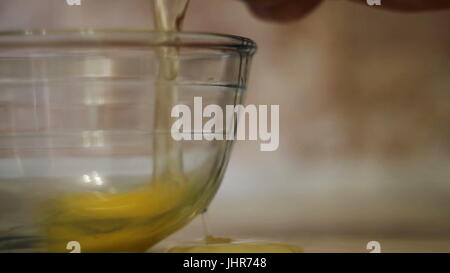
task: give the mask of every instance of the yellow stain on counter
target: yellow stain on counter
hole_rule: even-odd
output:
[[[238,241],[230,238],[214,237],[210,235],[205,237],[204,242],[188,244],[174,247],[168,250],[169,253],[304,253],[303,249],[294,245],[282,243],[258,241]]]

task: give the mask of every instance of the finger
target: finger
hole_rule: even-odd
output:
[[[285,22],[296,20],[303,17],[319,5],[322,0],[245,0],[250,10],[259,18],[272,21]]]

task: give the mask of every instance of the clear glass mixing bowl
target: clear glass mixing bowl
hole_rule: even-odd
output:
[[[212,34],[186,33],[161,33],[145,31],[40,31],[0,32],[0,252],[39,251],[48,252],[69,252],[74,243],[83,252],[137,252],[144,251],[188,222],[205,208],[216,192],[228,161],[231,145],[231,141],[182,141],[178,144],[182,172],[154,179],[155,137],[167,138],[171,130],[155,130],[155,86],[160,68],[158,49],[176,48],[178,75],[175,81],[176,95],[173,104],[193,105],[194,97],[202,97],[204,105],[215,104],[222,106],[240,104],[245,89],[250,60],[256,45],[250,40],[241,37]]]

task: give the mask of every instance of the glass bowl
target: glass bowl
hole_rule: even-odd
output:
[[[171,128],[156,126],[158,118],[174,119],[167,116],[174,105],[183,104],[194,109],[194,97],[201,97],[204,105],[213,104],[221,106],[240,104],[245,90],[249,65],[256,46],[251,40],[236,36],[194,33],[162,33],[147,31],[118,31],[96,30],[56,31],[35,30],[0,32],[0,252],[142,252],[183,226],[205,209],[217,190],[227,164],[231,147],[231,140],[170,140]],[[157,87],[163,67],[158,53],[166,49],[166,59],[172,59],[177,67],[177,77],[171,82],[172,98],[169,104],[162,106],[158,101]]]

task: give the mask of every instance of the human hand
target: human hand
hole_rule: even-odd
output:
[[[244,0],[252,12],[259,18],[272,21],[285,22],[296,20],[303,17],[315,9],[323,0]],[[383,8],[392,10],[409,11],[437,10],[440,9],[450,8],[450,0],[388,0],[386,1],[380,0],[382,5],[377,8]],[[367,4],[367,0],[348,0],[354,2],[358,2],[372,8],[377,6],[370,6]]]

